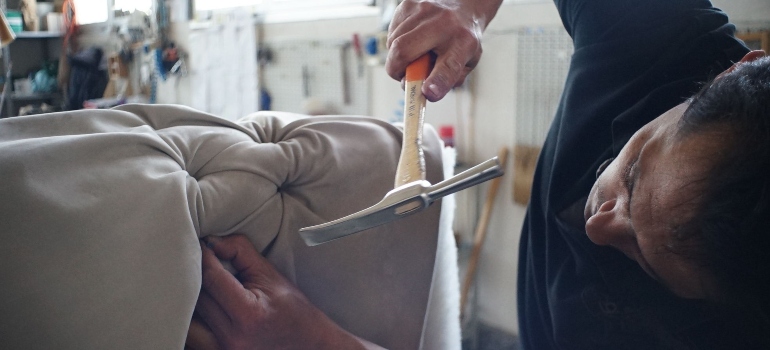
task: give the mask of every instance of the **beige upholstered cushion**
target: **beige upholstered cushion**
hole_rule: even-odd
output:
[[[113,110],[87,110],[0,120],[0,348],[49,349],[181,349],[200,286],[200,236],[242,233],[322,310],[352,333],[394,350],[419,348],[426,312],[437,242],[440,202],[418,215],[316,247],[306,247],[297,233],[299,228],[332,220],[375,204],[392,187],[402,133],[390,124],[362,117],[311,117],[274,113],[256,114],[235,123],[180,106],[127,105]],[[424,142],[429,181],[434,184],[442,179],[440,144],[434,130],[427,128]]]

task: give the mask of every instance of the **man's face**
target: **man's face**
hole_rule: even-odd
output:
[[[606,168],[598,178],[590,192],[585,210],[586,232],[591,241],[599,245],[608,245],[618,249],[635,261],[651,276],[665,285],[677,295],[689,298],[707,298],[713,286],[711,278],[694,263],[686,258],[671,252],[667,247],[676,242],[676,228],[693,217],[695,206],[703,189],[703,181],[714,162],[714,155],[719,152],[719,139],[716,133],[695,134],[685,137],[677,136],[677,125],[687,105],[683,103],[665,113],[636,132],[614,160]]]

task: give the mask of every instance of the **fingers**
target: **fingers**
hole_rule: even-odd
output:
[[[429,101],[435,102],[441,99],[454,87],[462,85],[466,77],[472,70],[478,62],[481,53],[480,46],[474,55],[466,55],[474,51],[458,48],[447,48],[448,51],[442,53],[444,48],[437,50],[437,58],[433,69],[423,85],[423,93]]]
[[[199,295],[195,309],[197,313],[206,323],[215,334],[221,334],[229,328],[232,327],[232,321],[219,304],[211,297],[209,293],[204,290],[202,290]]]
[[[416,4],[411,1],[403,1],[399,7],[391,26],[388,36],[387,46],[389,50],[386,62],[386,71],[395,81],[404,78],[406,68],[411,62],[440,45],[447,37],[442,29],[437,31],[441,15],[441,8],[420,3]],[[401,22],[397,22],[397,18],[404,18]],[[405,14],[399,17],[399,13]],[[415,13],[410,16],[405,15]]]
[[[423,93],[427,99],[434,102],[444,97],[452,87],[461,85],[471,70],[477,65],[481,55],[481,26],[471,15],[461,9],[441,6],[431,2],[417,2],[406,0],[400,5],[391,24],[388,40],[389,50],[386,65],[386,72],[396,80],[402,79],[407,65],[427,52],[433,52],[437,57],[436,63],[423,88]]]
[[[196,350],[218,350],[219,346],[216,338],[209,327],[196,315],[194,315],[191,321],[190,328],[189,326],[187,337],[185,344],[185,349]]]
[[[266,259],[259,254],[248,239],[242,235],[231,235],[224,237],[209,236],[205,238],[206,243],[216,255],[220,259],[230,261],[232,265],[236,270],[238,275],[243,283],[257,283],[266,277],[265,275],[268,270],[264,266],[270,266]]]
[[[202,307],[202,316],[208,319],[210,317],[217,318],[208,324],[221,324],[228,319],[224,319],[215,311],[219,308],[224,315],[232,315],[243,309],[250,304],[255,295],[246,290],[243,286],[231,273],[227,271],[217,258],[212,250],[201,243],[202,255],[202,290],[198,300]],[[209,301],[206,296],[210,296]]]

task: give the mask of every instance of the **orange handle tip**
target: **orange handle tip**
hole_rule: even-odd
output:
[[[430,54],[426,53],[408,65],[406,69],[406,76],[405,78],[407,82],[412,81],[426,80],[430,69]]]

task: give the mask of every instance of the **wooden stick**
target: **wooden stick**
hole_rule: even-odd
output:
[[[487,197],[479,219],[474,237],[473,249],[470,257],[467,271],[464,280],[461,295],[461,307],[460,311],[462,320],[470,288],[474,278],[480,254],[485,238],[495,200],[503,176],[495,178],[491,182],[487,193]],[[501,168],[505,169],[508,155],[508,149],[504,147],[499,150],[498,159],[500,162]]]
[[[425,179],[425,164],[422,146],[422,137],[425,112],[426,100],[421,90],[430,68],[430,58],[428,54],[422,56],[408,66],[406,71],[405,84],[404,129],[402,148],[396,172],[394,188],[408,183]]]

